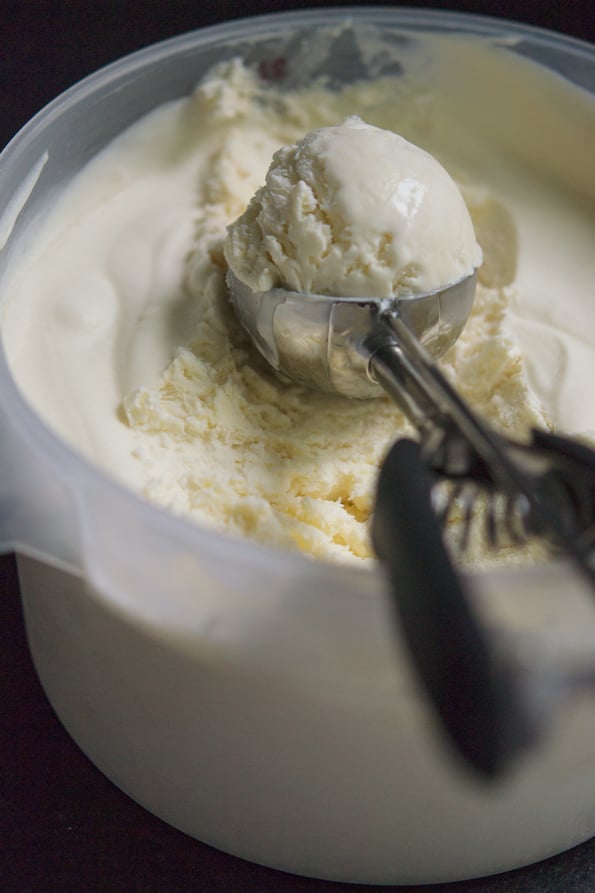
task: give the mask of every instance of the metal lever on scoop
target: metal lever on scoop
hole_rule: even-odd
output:
[[[462,581],[451,564],[431,506],[432,473],[423,459],[420,444],[401,439],[394,444],[385,460],[379,477],[372,532],[375,551],[388,568],[393,599],[416,668],[452,742],[465,761],[486,777],[498,776],[534,739],[536,732],[515,688],[515,676],[504,663],[497,660],[483,630],[473,612]]]
[[[526,447],[508,441],[494,432],[474,414],[441,373],[433,359],[396,312],[380,312],[367,344],[371,373],[399,405],[418,430],[423,445],[433,456],[433,465],[446,477],[459,475],[487,483],[497,491],[526,501],[534,529],[551,544],[561,547],[591,585],[595,587],[595,570],[590,554],[593,544],[580,536],[578,507],[572,503],[580,483],[575,470],[567,479],[568,487],[552,486],[552,470],[561,474],[565,455],[561,444],[566,444],[566,464],[573,458],[575,466],[582,460],[585,470],[595,466],[595,454],[587,448],[561,439],[535,435],[536,446]],[[595,518],[592,513],[586,524],[595,524]]]

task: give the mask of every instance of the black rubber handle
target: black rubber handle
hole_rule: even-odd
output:
[[[392,595],[414,663],[440,719],[456,749],[468,764],[485,777],[493,777],[502,772],[525,743],[525,733],[513,699],[513,693],[507,673],[494,661],[487,638],[471,608],[463,583],[450,560],[429,499],[433,476],[422,459],[419,444],[409,440],[400,440],[394,444],[384,462],[379,479],[372,533],[374,548],[390,572]]]

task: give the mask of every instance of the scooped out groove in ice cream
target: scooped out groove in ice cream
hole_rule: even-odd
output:
[[[299,142],[276,151],[264,183],[239,219],[228,228],[224,255],[234,275],[256,292],[281,286],[297,292],[350,297],[386,297],[427,292],[464,278],[481,264],[482,255],[465,202],[454,180],[433,156],[392,132],[368,124],[354,115],[339,125],[310,130]]]

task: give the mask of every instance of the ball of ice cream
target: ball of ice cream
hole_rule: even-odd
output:
[[[263,186],[256,193],[243,215],[228,228],[224,257],[235,275],[256,292],[280,286],[295,291],[347,297],[383,297],[430,291],[463,278],[481,263],[481,252],[465,202],[454,180],[433,156],[394,133],[367,124],[357,117],[348,117],[342,124],[313,130],[299,142],[276,151]]]

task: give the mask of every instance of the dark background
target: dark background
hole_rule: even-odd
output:
[[[222,854],[171,829],[124,796],[91,765],[61,727],[38,684],[26,648],[18,597],[18,584],[13,557],[0,558],[0,893],[233,893],[368,893],[371,889],[427,893],[592,893],[595,889],[595,840],[536,866],[488,879],[426,887],[374,888],[315,881],[287,875]],[[4,144],[40,107],[83,76],[126,53],[179,33],[239,16],[297,8],[342,4],[190,0],[166,2],[160,0],[35,2],[0,0],[0,145]],[[450,9],[505,17],[595,41],[595,0],[537,0],[489,2],[435,2],[408,2],[408,6]]]

